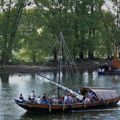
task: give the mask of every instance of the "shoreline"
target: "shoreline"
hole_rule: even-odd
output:
[[[0,73],[5,73],[3,72],[10,73],[30,73],[45,72],[49,72],[56,71],[57,67],[54,65],[46,65],[46,66],[31,64],[33,65],[23,64],[20,64],[16,65],[4,65],[0,66]],[[97,70],[97,68],[101,65],[105,63],[104,61],[100,62],[102,61],[98,62],[100,61],[89,61],[85,62],[87,61],[83,61],[81,62],[76,64],[77,68],[81,71],[88,70]],[[63,68],[65,67],[64,65]]]

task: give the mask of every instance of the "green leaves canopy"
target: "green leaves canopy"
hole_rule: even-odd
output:
[[[7,4],[4,0],[0,5],[3,12],[0,13],[0,27],[3,29],[0,29],[0,41],[1,59],[2,63],[4,60],[5,65],[9,61],[16,61],[21,60],[29,62],[39,62],[48,55],[52,48],[54,43],[58,38],[59,32],[62,31],[72,54],[76,58],[80,58],[78,59],[84,58],[107,57],[111,58],[114,52],[119,46],[120,41],[119,38],[119,16],[114,14],[114,16],[111,12],[101,9],[105,2],[102,0],[48,0],[44,0],[24,1],[14,1],[8,0],[8,7],[5,11],[3,6]],[[52,52],[51,57],[54,56],[54,60],[57,53],[57,45]],[[113,1],[114,5],[119,9],[118,1]],[[119,13],[119,11],[116,12]],[[14,7],[13,5],[14,2]],[[35,6],[37,7],[32,7]]]

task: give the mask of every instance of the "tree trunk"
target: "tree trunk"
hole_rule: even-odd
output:
[[[3,65],[4,64],[8,64],[9,63],[9,59],[8,54],[6,50],[3,50],[1,54],[1,64]]]
[[[89,31],[89,38],[90,42],[94,42],[95,30],[92,25],[92,23],[91,23]],[[95,49],[93,47],[95,46],[92,47],[90,46],[88,50],[88,57],[89,59],[93,59],[94,57],[93,51]],[[93,18],[93,14],[94,10],[93,12],[94,6],[93,2],[91,5],[91,19]]]
[[[89,37],[89,38],[93,40],[90,42],[94,42],[95,36],[95,29],[94,28],[90,28]],[[88,57],[89,59],[93,59],[94,57],[94,48],[90,48],[88,52]]]
[[[75,23],[75,38],[78,43],[79,48],[80,50],[79,55],[79,59],[83,59],[84,57],[83,48],[84,50],[84,43],[83,45],[84,38],[84,34],[83,36],[84,33],[80,36],[82,36],[81,38],[81,42],[78,40],[80,40],[79,37],[79,18],[78,20],[79,12],[79,2],[80,1],[76,0],[75,12],[76,16]],[[84,11],[82,15],[84,16]],[[82,33],[82,32],[81,31],[81,33]]]
[[[89,59],[93,59],[94,57],[93,52],[91,51],[88,52],[88,57]]]
[[[32,62],[35,63],[36,63],[36,56],[35,52],[32,56]]]
[[[79,54],[79,59],[84,59],[84,55],[83,51],[80,51]]]
[[[57,49],[55,48],[54,47],[53,51],[54,63],[57,63]]]
[[[0,72],[0,76],[2,84],[6,83],[4,84],[7,85],[5,84],[10,82],[9,81],[9,73],[7,73],[3,70],[5,72],[1,73]]]

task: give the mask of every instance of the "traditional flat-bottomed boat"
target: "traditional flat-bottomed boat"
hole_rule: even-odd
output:
[[[28,111],[33,112],[72,112],[74,110],[82,110],[93,109],[104,108],[116,106],[119,100],[120,100],[120,96],[117,94],[116,90],[106,89],[96,88],[98,89],[94,88],[90,89],[91,88],[83,88],[79,91],[81,91],[81,95],[83,95],[84,96],[87,92],[88,90],[93,92],[96,95],[97,99],[97,100],[90,102],[85,103],[84,100],[80,102],[69,104],[48,104],[50,103],[46,104],[39,104],[35,102],[31,102],[26,100],[21,102],[22,101],[17,100],[17,99],[15,100],[16,104],[25,109]]]

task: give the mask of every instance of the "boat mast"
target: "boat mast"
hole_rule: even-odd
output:
[[[62,32],[60,32],[59,39],[59,53],[58,66],[58,76],[59,74],[58,79],[58,84],[60,84],[61,80],[61,70],[62,60],[62,56],[63,52],[62,54],[63,44],[62,46],[63,42],[62,37],[63,39],[62,34],[63,36]],[[60,88],[58,86],[58,99],[60,95]]]

